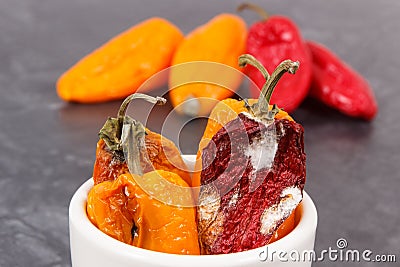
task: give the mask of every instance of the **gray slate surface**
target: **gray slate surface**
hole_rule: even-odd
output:
[[[68,204],[73,193],[91,174],[98,131],[107,116],[115,114],[120,102],[91,105],[68,104],[61,101],[55,93],[55,81],[61,73],[83,56],[117,33],[146,18],[153,16],[163,16],[178,25],[186,33],[221,12],[233,12],[240,1],[184,1],[74,0],[70,1],[52,0],[0,0],[0,7],[0,251],[0,266],[70,266],[68,227]],[[320,251],[330,246],[334,248],[338,238],[346,238],[351,248],[372,250],[375,254],[388,253],[395,254],[400,262],[399,193],[400,178],[399,105],[400,99],[399,86],[400,54],[398,49],[400,40],[400,2],[396,0],[374,1],[370,0],[334,1],[301,0],[295,1],[283,0],[261,2],[271,13],[288,15],[297,22],[306,38],[321,42],[329,47],[369,80],[375,91],[380,108],[379,115],[371,124],[345,117],[308,99],[295,113],[294,117],[305,126],[308,179],[306,189],[315,201],[319,214],[319,222],[316,240],[316,250]],[[197,141],[205,124],[204,120],[193,122],[183,129],[180,144],[183,153],[194,153]],[[358,266],[358,263],[324,262],[312,266]],[[363,263],[362,266],[397,266],[397,263]],[[243,15],[250,24],[256,20],[256,16],[247,11]],[[151,124],[155,129],[160,122],[154,115]],[[146,106],[137,106],[136,114],[142,114]],[[168,112],[168,107],[164,107],[162,112]],[[177,120],[170,123],[182,123]]]

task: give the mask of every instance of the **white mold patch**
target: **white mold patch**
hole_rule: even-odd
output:
[[[272,167],[274,160],[278,147],[278,143],[277,143],[275,134],[267,132],[262,138],[258,140],[254,140],[254,141],[244,152],[246,156],[250,158],[253,167],[253,171],[260,170],[266,168],[270,169]]]
[[[277,137],[275,129],[270,129],[263,132],[262,137],[257,140],[254,140],[252,144],[245,149],[244,154],[250,158],[253,169],[253,174],[258,170],[266,168],[271,168],[273,164],[274,160],[278,147]],[[261,124],[265,124],[264,125],[267,129],[269,125],[265,123],[246,112],[242,112],[242,114],[251,119]]]
[[[282,191],[281,195],[281,201],[277,204],[270,207],[264,211],[261,217],[261,225],[260,232],[265,235],[271,234],[274,230],[275,231],[279,223],[284,219],[290,216],[290,215],[301,201],[302,199],[302,193],[299,187],[287,187]]]
[[[199,215],[199,219],[202,221],[211,221],[215,219],[217,215],[218,211],[220,207],[220,197],[218,192],[214,186],[212,185],[207,185],[203,187],[199,197],[200,202],[198,208]]]
[[[230,200],[229,201],[228,206],[231,207],[235,206],[239,198],[239,189],[237,186],[234,190],[234,191]]]

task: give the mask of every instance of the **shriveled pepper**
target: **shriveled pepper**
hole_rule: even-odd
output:
[[[237,9],[240,11],[246,9],[251,9],[257,12],[262,17],[261,21],[257,22],[250,27],[246,45],[247,45],[247,53],[252,55],[258,59],[263,66],[269,71],[274,70],[279,63],[284,60],[289,58],[301,62],[302,67],[295,76],[284,76],[277,86],[271,99],[272,102],[276,104],[287,112],[292,113],[301,103],[308,94],[311,80],[312,70],[311,56],[298,28],[294,22],[287,17],[275,15],[270,17],[263,9],[255,5],[249,4],[243,4]],[[249,66],[246,70],[247,75],[256,83],[257,87],[251,85],[251,91],[254,98],[258,97],[260,91],[265,81],[264,77],[256,68]]]
[[[118,112],[117,118],[109,118],[99,132],[99,140],[97,144],[96,154],[96,158],[93,171],[93,177],[95,185],[104,181],[113,181],[122,174],[129,172],[126,158],[123,150],[121,137],[122,133],[123,123],[128,121],[133,124],[140,123],[125,115],[129,103],[134,99],[141,98],[153,103],[160,104],[164,104],[166,100],[162,98],[153,98],[143,94],[137,93],[129,96],[124,100]],[[182,158],[178,149],[172,141],[159,134],[146,129],[145,143],[146,155],[147,160],[141,161],[141,167],[147,172],[156,169],[170,171],[176,173],[189,184],[191,183],[191,178],[187,167]]]
[[[204,132],[199,144],[198,151],[196,156],[195,171],[192,178],[192,185],[195,189],[201,186],[200,177],[202,166],[201,153],[208,144],[214,135],[226,124],[236,118],[239,113],[248,111],[247,105],[253,105],[259,101],[258,99],[237,100],[232,98],[228,98],[221,101],[215,106],[210,115]],[[287,235],[295,226],[295,212],[293,212],[281,225],[274,234],[269,242],[271,243]],[[286,112],[279,108],[279,112],[275,116],[276,119],[286,119],[290,121],[294,119]],[[269,78],[267,73],[265,79]],[[272,106],[268,107],[272,109]]]
[[[310,95],[325,104],[349,116],[360,118],[367,120],[372,120],[375,116],[378,110],[377,103],[372,89],[366,80],[358,73],[327,48],[322,45],[308,40],[307,44],[312,54],[313,66],[313,76]]]
[[[253,105],[256,104],[264,98],[266,93],[266,88],[264,88],[264,92],[260,92],[258,99],[252,99],[240,100],[229,98],[227,98],[221,101],[214,107],[209,116],[206,127],[200,141],[196,158],[195,171],[192,178],[192,186],[196,187],[200,186],[200,171],[202,170],[201,159],[201,152],[208,144],[214,135],[225,125],[237,117],[237,115],[243,112],[248,112],[249,105]],[[294,120],[285,110],[279,109],[275,116],[276,119],[286,119],[292,121]],[[264,81],[269,79],[270,75],[266,70],[263,74]],[[252,62],[256,65],[258,61],[253,57],[248,55],[246,56],[252,58]],[[257,67],[258,69],[263,70],[264,68],[260,63]],[[269,108],[273,108],[270,105]]]
[[[126,130],[124,145],[128,155],[130,173],[123,174],[113,181],[104,181],[94,186],[89,192],[87,202],[87,213],[92,223],[109,236],[128,244],[142,248],[166,253],[199,255],[197,228],[195,217],[195,209],[190,187],[179,175],[168,171],[156,170],[144,173],[140,163],[142,152],[145,152],[144,143],[145,129],[141,123],[127,125]]]
[[[66,101],[70,101],[84,103],[93,103],[121,99],[135,92],[142,84],[146,80],[156,73],[166,68],[170,65],[173,54],[176,48],[183,38],[183,35],[177,27],[170,22],[164,19],[155,17],[144,21],[138,24],[116,36],[100,47],[83,58],[63,74],[57,81],[57,90],[59,97]],[[141,88],[141,93],[150,90],[159,84],[151,84],[153,85]]]
[[[262,246],[277,239],[277,229],[287,233],[293,226],[281,227],[289,217],[289,224],[294,223],[293,213],[302,198],[302,192],[305,181],[305,157],[303,139],[303,128],[289,117],[283,118],[276,118],[279,111],[275,104],[270,108],[269,103],[273,89],[283,73],[287,71],[294,73],[297,69],[299,63],[288,60],[281,63],[270,77],[264,67],[250,55],[240,57],[240,65],[252,64],[262,72],[266,80],[258,102],[251,104],[244,100],[246,111],[236,115],[231,111],[234,117],[215,133],[207,144],[200,152],[201,167],[200,176],[199,206],[197,212],[199,237],[203,254],[216,254],[238,252]]]
[[[192,186],[196,187],[200,185],[200,174],[198,170],[202,169],[200,157],[201,157],[201,152],[208,144],[214,135],[225,125],[229,122],[236,118],[238,114],[248,111],[247,104],[252,105],[258,102],[258,99],[237,100],[232,98],[228,98],[219,102],[212,111],[208,119],[206,127],[200,141],[196,158],[196,162],[195,171],[192,178]],[[292,117],[287,113],[280,108],[275,117],[278,119],[285,119],[293,121]]]
[[[217,100],[221,100],[231,96],[240,85],[242,77],[239,71],[236,73],[232,72],[226,73],[221,69],[210,70],[207,66],[200,63],[196,66],[191,66],[183,68],[172,67],[170,73],[169,85],[171,89],[169,93],[170,98],[173,105],[179,113],[191,116],[201,116],[208,115],[211,110],[216,104]],[[237,69],[236,58],[245,52],[245,46],[247,31],[245,22],[238,16],[231,14],[220,14],[205,24],[195,29],[185,37],[175,52],[172,62],[172,66],[184,63],[198,61],[206,61],[224,64],[233,68]],[[193,80],[190,84],[184,84],[188,78]],[[203,79],[194,84],[193,79]],[[215,81],[214,83],[207,83]]]

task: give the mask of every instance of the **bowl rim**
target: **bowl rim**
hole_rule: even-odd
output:
[[[263,250],[264,252],[266,246],[246,251],[227,254],[209,255],[182,255],[153,251],[132,246],[117,240],[104,233],[92,224],[87,216],[86,209],[87,194],[93,186],[93,179],[89,178],[75,192],[70,201],[69,210],[70,238],[72,226],[89,240],[93,240],[97,246],[100,246],[118,257],[136,259],[139,257],[145,262],[162,265],[173,260],[175,266],[187,266],[188,260],[195,261],[197,266],[203,266],[222,260],[230,267],[232,262],[242,265],[248,262],[253,262]],[[318,218],[317,211],[313,201],[309,195],[303,189],[303,199],[301,203],[301,216],[295,228],[288,234],[284,237],[272,243],[267,245],[269,251],[288,251],[288,247],[290,248],[294,247],[304,239],[304,236],[315,235]],[[183,155],[186,161],[190,161],[193,155]]]

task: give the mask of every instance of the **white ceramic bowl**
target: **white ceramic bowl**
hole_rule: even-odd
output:
[[[163,266],[177,267],[184,266],[202,267],[243,266],[311,266],[312,262],[309,258],[307,252],[312,251],[314,247],[315,233],[317,225],[317,212],[314,203],[305,191],[301,205],[296,214],[297,226],[285,237],[264,247],[243,252],[221,255],[202,255],[198,256],[188,255],[175,255],[147,250],[128,245],[110,237],[99,230],[91,223],[86,214],[86,204],[87,194],[94,184],[90,178],[76,191],[70,202],[69,213],[70,242],[72,263],[72,267],[135,267],[144,266],[148,267]],[[189,167],[193,167],[195,155],[185,155],[183,157]]]

